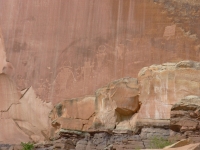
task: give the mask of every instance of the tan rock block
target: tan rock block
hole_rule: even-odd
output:
[[[58,129],[63,129],[78,130],[83,130],[84,123],[85,125],[88,121],[87,120],[75,119],[65,118],[61,117],[59,118],[58,118],[52,122],[52,126]]]
[[[117,80],[110,83],[106,86],[97,90],[96,93],[96,106],[97,104],[96,110],[97,114],[96,115],[96,120],[100,121],[100,124],[101,122],[103,128],[110,129],[114,129],[115,126],[118,121],[119,123],[117,128],[119,129],[120,128],[121,129],[123,125],[121,124],[124,124],[126,129],[130,128],[129,121],[126,121],[130,119],[130,116],[137,112],[140,106],[138,97],[139,91],[138,93],[138,88],[137,79],[133,78],[123,78],[118,80]],[[127,120],[123,122],[120,122],[124,120]],[[125,118],[127,119],[122,119]]]

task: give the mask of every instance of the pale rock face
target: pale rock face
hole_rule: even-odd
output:
[[[0,28],[0,73],[4,72],[3,71],[4,66],[5,68],[6,62],[6,55],[5,51],[4,42],[1,30]]]
[[[4,74],[0,74],[0,97],[1,95],[0,103],[1,101],[0,110],[2,111],[6,111],[12,106],[10,105],[17,104],[19,103],[19,98],[20,100],[21,95],[19,91],[18,92],[14,83],[7,75],[3,73]]]
[[[18,87],[21,90],[32,86],[39,97],[44,100],[56,104],[65,99],[70,99],[74,97],[81,97],[92,94],[100,87],[113,80],[129,76],[136,77],[138,72],[141,68],[155,63],[172,62],[178,61],[186,59],[199,60],[200,50],[200,41],[194,37],[200,37],[199,27],[200,21],[199,16],[200,12],[196,10],[196,6],[181,4],[186,1],[190,4],[195,4],[195,0],[124,0],[120,1],[112,0],[102,0],[98,1],[84,0],[60,0],[59,2],[48,0],[18,0],[0,0],[0,15],[0,22],[5,42],[7,60],[12,64],[15,71],[14,77]],[[0,50],[0,63],[3,59],[3,64],[5,63],[5,55],[4,51]],[[1,64],[0,71],[5,66]],[[173,2],[178,1],[178,3]]]
[[[13,119],[0,119],[0,127],[1,125],[0,132],[1,132],[0,136],[0,140],[2,143],[11,144],[17,144],[23,142],[28,142],[30,140],[28,135],[26,134],[18,127]]]
[[[43,141],[49,135],[45,135],[46,131],[48,131],[49,121],[48,117],[47,117],[52,108],[52,107],[51,103],[47,103],[42,101],[38,98],[37,97],[32,87],[28,88],[25,93],[19,101],[19,103],[11,106],[9,110],[7,112],[3,113],[2,114],[2,118],[10,118],[14,119],[16,124],[28,135],[32,140],[36,139],[37,136],[37,142],[39,138],[40,140],[38,141]],[[33,138],[30,137],[35,137]]]
[[[74,99],[68,100],[63,101],[59,103],[54,107],[49,116],[50,117],[52,122],[51,123],[54,128],[55,128],[54,132],[59,132],[61,128],[62,129],[78,130],[82,130],[86,131],[90,128],[92,124],[95,111],[95,97],[91,96],[86,96],[88,97]]]
[[[48,125],[49,127],[48,117],[47,117],[52,107],[51,103],[47,103],[42,101],[36,96],[34,91],[31,87],[23,92],[22,93],[18,92],[14,83],[8,76],[4,74],[0,74],[0,93],[1,97],[0,102],[1,117],[0,119],[1,127],[0,131],[1,133],[0,140],[4,143],[12,143],[10,144],[24,142],[32,140],[35,141],[42,141],[46,138],[48,137]]]
[[[146,124],[156,123],[154,122],[163,120],[163,122],[170,123],[166,120],[170,120],[170,111],[173,104],[174,104],[183,98],[188,95],[200,95],[199,91],[200,79],[200,71],[199,69],[200,63],[191,61],[182,61],[176,64],[174,63],[167,63],[160,65],[151,65],[153,66],[143,68],[138,74],[138,78],[140,86],[140,100],[142,104],[141,108],[138,115],[138,122],[144,122],[142,123],[149,122]]]
[[[96,93],[96,113],[97,111],[96,117],[94,123],[99,127],[100,123],[103,128],[108,129],[114,129],[116,125],[117,121],[118,122],[124,121],[125,125],[126,123],[123,118],[127,118],[131,116],[138,111],[138,110],[140,106],[138,96],[138,86],[137,79],[133,78],[123,78],[121,79],[120,79],[110,83],[106,86],[97,90]],[[120,124],[119,123],[118,128],[120,128]]]

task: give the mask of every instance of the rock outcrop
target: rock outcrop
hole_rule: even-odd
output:
[[[59,103],[54,107],[49,116],[51,120],[51,123],[54,128],[52,129],[53,133],[51,134],[58,133],[61,129],[74,130],[88,131],[88,130],[92,125],[94,117],[95,111],[95,97],[93,96],[88,96],[86,97],[68,100],[65,100]]]
[[[97,90],[96,96],[88,96],[81,98],[66,100],[59,103],[54,107],[49,116],[51,119],[51,123],[53,127],[52,130],[52,135],[56,133],[60,134],[61,129],[68,130],[74,130],[94,132],[97,131],[99,132],[107,130],[115,130],[115,132],[125,132],[129,130],[132,131],[136,130],[137,111],[138,111],[140,107],[139,100],[139,96],[137,79],[133,78],[123,78],[110,83],[108,85]]]
[[[192,61],[182,61],[178,63],[167,63],[160,65],[153,65],[149,67],[144,68],[139,72],[138,77],[140,88],[140,100],[142,104],[138,114],[138,125],[143,125],[162,126],[169,125],[170,113],[172,105],[176,103],[186,96],[191,95],[200,95],[199,90],[200,78],[199,73],[200,75],[200,63]]]
[[[199,133],[200,125],[200,98],[199,96],[195,96],[192,95],[185,97],[180,101],[172,106],[170,116],[170,129],[176,132],[180,132],[182,134],[186,135],[187,137],[194,136],[199,137],[200,131]]]
[[[137,114],[136,114],[140,107],[139,98],[138,83],[137,79],[133,78],[123,78],[121,79],[120,79],[110,83],[104,87],[101,88],[96,91],[96,114],[94,124],[95,128],[100,129],[100,128],[105,129],[109,129],[113,130],[116,126],[116,129],[124,128],[125,129],[131,129],[134,125],[135,121],[137,117]],[[132,115],[135,114],[134,116]]]

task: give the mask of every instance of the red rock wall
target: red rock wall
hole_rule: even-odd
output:
[[[197,8],[199,3],[195,3],[186,4],[185,1],[165,1],[159,2],[159,0],[55,0],[0,0],[0,24],[3,33],[5,44],[7,59],[13,66],[14,70],[13,77],[16,82],[19,89],[23,89],[32,86],[41,99],[55,103],[64,99],[92,94],[98,88],[113,80],[127,76],[136,77],[141,68],[155,63],[159,64],[168,61],[177,61],[185,59],[199,60],[199,22],[198,16],[200,13]]]

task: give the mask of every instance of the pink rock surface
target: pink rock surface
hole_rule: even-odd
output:
[[[28,135],[27,135],[16,125],[15,121],[12,120],[14,119],[0,119],[0,124],[1,128],[0,130],[1,134],[0,135],[0,139],[1,143],[16,144],[18,144],[22,142],[28,142],[30,140]]]
[[[17,91],[15,83],[5,74],[0,74],[0,92],[1,98],[0,103],[1,101],[0,106],[0,110],[2,111],[6,111],[14,104],[18,104],[19,102],[18,100],[20,99],[21,95],[19,91]]]
[[[12,64],[15,71],[14,78],[19,89],[23,90],[32,86],[36,93],[42,100],[57,103],[65,99],[70,99],[76,97],[82,97],[86,95],[91,95],[99,88],[113,80],[128,76],[135,77],[141,68],[156,63],[158,64],[169,61],[175,61],[187,59],[199,60],[199,43],[198,39],[199,33],[199,20],[198,16],[199,12],[192,9],[194,3],[191,3],[191,10],[185,11],[185,6],[175,2],[169,1],[170,6],[164,6],[163,3],[159,3],[152,0],[103,0],[99,1],[91,0],[61,0],[57,1],[43,0],[31,0],[27,2],[26,0],[0,0],[0,17],[0,23],[5,41],[7,60]],[[178,6],[172,12],[168,12],[172,6]],[[4,53],[1,49],[0,56],[4,58]],[[4,66],[1,61],[0,68]],[[195,22],[195,24],[191,23],[187,22]]]
[[[8,75],[4,74],[0,74],[0,93],[1,97],[0,102],[0,109],[1,113],[0,122],[1,126],[0,131],[1,132],[0,137],[0,141],[3,143],[11,143],[11,144],[15,143],[25,142],[37,139],[37,141],[42,141],[49,137],[48,136],[48,130],[49,124],[48,115],[50,111],[52,108],[52,104],[41,101],[36,95],[32,87],[28,89],[22,94],[17,90],[16,86],[12,80],[10,79]]]
[[[4,39],[3,38],[1,28],[0,30],[0,73],[4,72],[3,71],[4,66],[5,68],[6,62],[6,56],[4,44]]]

